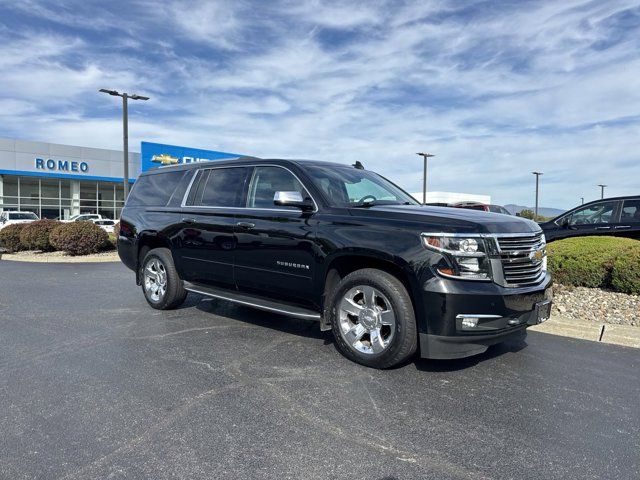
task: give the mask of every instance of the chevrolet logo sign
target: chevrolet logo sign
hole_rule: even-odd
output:
[[[531,260],[542,261],[544,257],[544,250],[540,249],[534,251],[529,254],[529,259]]]
[[[175,157],[173,157],[168,154],[159,154],[161,155],[156,155],[152,156],[151,161],[153,162],[160,163],[163,165],[170,165],[177,164],[179,163],[179,159]]]

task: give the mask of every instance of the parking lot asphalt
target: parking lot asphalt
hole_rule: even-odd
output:
[[[459,361],[418,361],[394,370],[377,371],[351,363],[336,351],[329,334],[320,333],[317,325],[190,295],[184,308],[162,313],[148,307],[131,273],[119,264],[34,264],[0,261],[0,478],[86,479],[91,478],[218,478],[403,479],[494,478],[631,479],[640,477],[640,350],[530,332],[526,342],[494,347],[483,355]]]

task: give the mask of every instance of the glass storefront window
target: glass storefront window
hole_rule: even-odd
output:
[[[75,214],[82,213],[98,213],[108,218],[119,219],[124,202],[123,197],[123,185],[119,182],[78,181],[74,180],[30,177],[10,175],[2,175],[2,193],[0,197],[0,210],[15,210],[32,211],[42,218],[57,218],[66,219]]]

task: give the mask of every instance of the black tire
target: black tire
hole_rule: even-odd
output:
[[[156,248],[151,250],[145,255],[141,265],[141,280],[143,293],[149,305],[155,309],[162,310],[168,310],[173,309],[181,305],[185,300],[188,292],[184,288],[183,282],[180,278],[176,270],[170,250],[166,248]],[[147,285],[147,281],[145,276],[145,272],[148,266],[156,266],[161,265],[161,271],[166,278],[166,286],[163,295],[154,295]]]
[[[329,295],[327,299],[332,330],[337,348],[344,356],[353,361],[372,368],[385,369],[400,365],[410,360],[417,350],[417,329],[414,310],[410,295],[401,281],[394,276],[384,271],[376,269],[361,269],[346,275]],[[380,352],[364,353],[358,350],[356,346],[348,343],[343,336],[341,324],[340,305],[344,298],[359,287],[367,290],[367,286],[371,287],[381,295],[375,298],[374,303],[382,297],[389,302],[394,316],[395,325],[381,328],[387,328],[388,345]],[[365,333],[364,344],[366,349],[366,339],[369,334]],[[372,348],[374,342],[369,340]]]

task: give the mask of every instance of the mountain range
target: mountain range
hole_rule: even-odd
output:
[[[555,208],[543,207],[538,207],[538,214],[547,217],[555,217],[565,212],[566,210],[559,209]],[[527,209],[532,211],[536,208],[525,206],[512,204],[508,204],[503,206],[512,214],[518,213],[523,210]]]

